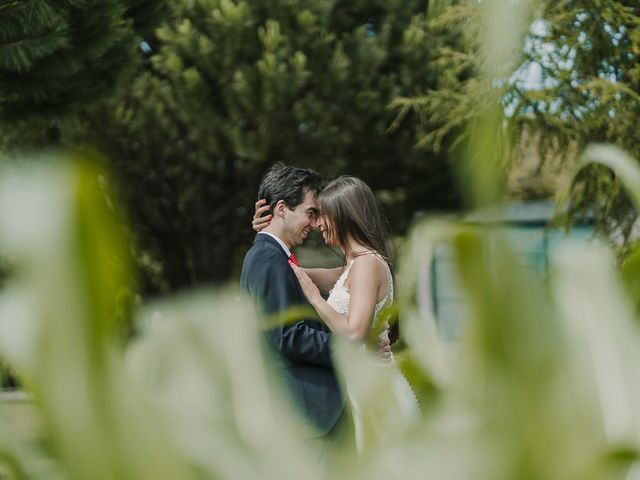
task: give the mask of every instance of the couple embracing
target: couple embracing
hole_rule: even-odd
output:
[[[358,430],[359,418],[358,406],[347,400],[340,388],[331,358],[331,339],[334,334],[363,344],[373,325],[382,322],[377,351],[382,361],[394,364],[388,337],[389,327],[384,310],[393,300],[393,280],[390,265],[390,254],[377,204],[369,187],[356,177],[341,177],[325,185],[320,175],[311,170],[277,164],[265,175],[259,189],[259,199],[253,224],[258,233],[244,260],[240,281],[242,291],[248,293],[265,315],[276,315],[297,307],[311,305],[317,314],[281,324],[267,331],[267,338],[279,371],[303,417],[312,425],[322,441],[333,443],[355,430],[356,445],[360,442]],[[327,246],[339,248],[344,256],[343,267],[330,269],[300,267],[291,247],[302,244],[312,229],[319,229]],[[401,415],[418,417],[418,406],[410,387],[398,369],[397,374],[403,384],[404,407]]]

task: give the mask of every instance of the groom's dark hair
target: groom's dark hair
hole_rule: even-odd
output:
[[[287,207],[292,210],[304,201],[305,194],[310,190],[315,196],[323,189],[324,182],[321,176],[313,170],[287,166],[280,162],[273,165],[263,178],[258,193],[258,199],[266,199],[267,204],[271,205],[271,212],[279,200],[283,200]]]

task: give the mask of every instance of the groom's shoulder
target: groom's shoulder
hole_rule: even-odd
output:
[[[290,269],[285,253],[276,245],[267,243],[260,245],[254,244],[247,253],[244,260],[241,277],[250,283],[263,282],[265,278],[278,279],[282,279],[286,278],[287,269]]]
[[[246,258],[255,261],[265,262],[280,261],[286,261],[286,255],[280,246],[271,242],[258,238],[256,240],[247,253]]]

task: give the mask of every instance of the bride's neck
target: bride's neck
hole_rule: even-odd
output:
[[[354,241],[354,240],[350,238],[347,247],[345,252],[344,250],[345,260],[349,261],[353,260],[364,253],[371,252],[371,249],[359,243]]]

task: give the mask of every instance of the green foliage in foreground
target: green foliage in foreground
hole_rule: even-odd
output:
[[[139,336],[125,347],[114,335],[114,319],[130,277],[126,243],[98,184],[99,171],[81,161],[57,158],[54,167],[5,166],[0,176],[0,250],[10,256],[14,269],[0,295],[0,354],[13,365],[31,396],[38,421],[36,440],[13,430],[5,405],[0,405],[0,464],[8,478],[89,480],[246,478],[461,479],[628,479],[637,473],[640,449],[640,361],[640,336],[636,311],[638,262],[627,263],[622,282],[606,249],[572,246],[551,262],[549,280],[543,287],[520,268],[507,242],[497,234],[490,235],[491,249],[482,242],[486,236],[464,225],[433,221],[416,225],[404,248],[398,274],[398,306],[412,371],[431,385],[423,397],[423,419],[411,425],[397,421],[391,380],[368,353],[336,339],[336,365],[365,413],[366,447],[360,457],[348,452],[320,465],[310,449],[297,439],[304,429],[291,413],[291,406],[267,381],[269,370],[261,354],[259,325],[252,308],[240,302],[233,292],[203,292],[144,306],[136,313]],[[431,310],[427,273],[435,247],[445,242],[455,255],[459,280],[469,300],[469,325],[463,341],[454,347],[441,342]],[[502,121],[490,113],[484,127],[472,132],[466,170],[477,184],[472,193],[477,204],[489,203],[500,195],[498,167],[503,152],[495,142]],[[636,164],[616,150],[592,150],[585,159],[607,165],[623,180],[633,202],[640,197],[640,172]],[[494,8],[503,2],[486,0]],[[493,76],[487,67],[485,81]]]
[[[11,254],[17,268],[0,295],[0,351],[15,367],[32,399],[39,421],[36,440],[22,437],[1,412],[0,459],[6,475],[19,479],[334,478],[549,479],[627,478],[640,452],[640,417],[634,407],[640,400],[640,342],[638,324],[606,250],[571,248],[552,263],[553,275],[545,289],[519,268],[503,238],[490,240],[501,246],[487,263],[480,233],[459,224],[431,222],[416,226],[406,246],[399,276],[399,308],[412,365],[433,387],[423,400],[423,420],[410,425],[395,421],[396,400],[388,379],[369,353],[336,340],[336,363],[365,411],[366,448],[361,456],[343,455],[322,465],[297,437],[302,430],[286,400],[267,382],[268,368],[261,354],[259,328],[252,310],[229,292],[203,292],[145,306],[138,313],[139,337],[125,348],[113,338],[111,321],[119,292],[129,277],[122,242],[103,197],[95,189],[96,170],[84,164],[58,161],[58,169],[6,168],[0,177],[0,247]],[[439,340],[423,282],[435,245],[448,242],[458,258],[458,274],[470,302],[470,324],[463,343],[453,348]],[[635,164],[617,158],[616,162],[640,177]]]

